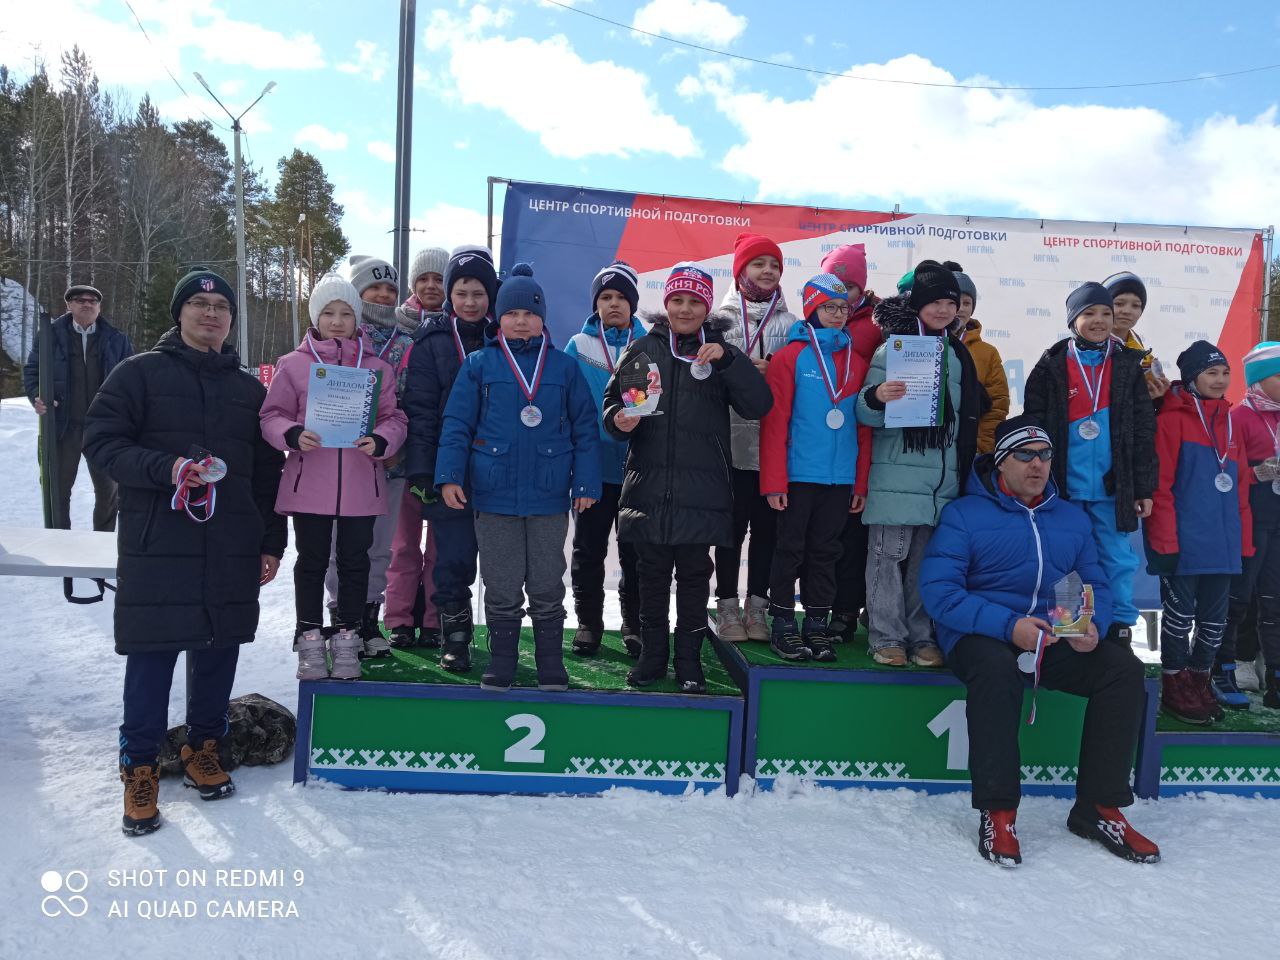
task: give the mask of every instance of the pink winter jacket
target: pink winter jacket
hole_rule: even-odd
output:
[[[362,368],[382,372],[382,381],[374,433],[386,441],[383,458],[393,457],[406,440],[407,417],[396,401],[396,378],[394,368],[377,357],[366,334],[360,333],[360,342],[353,338],[321,340],[310,329],[299,348],[281,358],[260,413],[263,437],[272,445],[288,454],[274,508],[281,514],[303,513],[330,516],[373,516],[387,514],[385,469],[382,461],[355,449],[316,448],[304,454],[289,446],[285,437],[293,427],[303,427],[311,365],[318,359],[328,364],[355,365],[363,342]]]

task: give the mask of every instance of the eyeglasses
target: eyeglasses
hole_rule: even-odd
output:
[[[819,311],[829,316],[843,316],[849,314],[849,308],[846,303],[834,302],[828,302],[823,304],[819,307]]]
[[[230,305],[226,303],[215,303],[200,299],[189,299],[184,306],[191,307],[194,311],[202,313],[212,310],[215,314],[222,315],[230,315],[231,311]]]
[[[78,297],[72,298],[70,302],[82,305],[96,304],[100,302],[97,298],[89,296],[82,296]]]
[[[1011,452],[1012,457],[1022,463],[1030,463],[1038,459],[1047,463],[1051,461],[1053,457],[1053,450],[1050,446],[1039,450],[1033,450],[1019,449]]]

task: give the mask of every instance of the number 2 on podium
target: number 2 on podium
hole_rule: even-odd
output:
[[[509,730],[514,731],[522,729],[529,732],[504,752],[504,761],[510,763],[529,763],[540,764],[544,762],[544,751],[536,748],[545,737],[546,729],[544,721],[538,716],[531,714],[518,714],[507,718],[505,722]]]

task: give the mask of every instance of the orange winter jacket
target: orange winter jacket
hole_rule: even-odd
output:
[[[1008,417],[1010,403],[1009,388],[1001,357],[996,347],[981,339],[982,324],[975,319],[970,319],[964,333],[963,341],[972,356],[979,378],[986,390],[991,402],[990,409],[980,418],[977,442],[977,453],[990,453],[995,449],[994,433],[997,425]]]

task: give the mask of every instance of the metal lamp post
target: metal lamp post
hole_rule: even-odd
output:
[[[275,81],[268,82],[256,99],[237,116],[233,114],[217,97],[200,73],[195,72],[194,77],[232,121],[234,144],[236,223],[236,255],[238,279],[237,292],[239,313],[238,324],[237,347],[242,367],[247,364],[249,348],[247,304],[247,277],[245,245],[243,190],[243,176],[241,150],[241,119],[268,93],[276,86]]]

